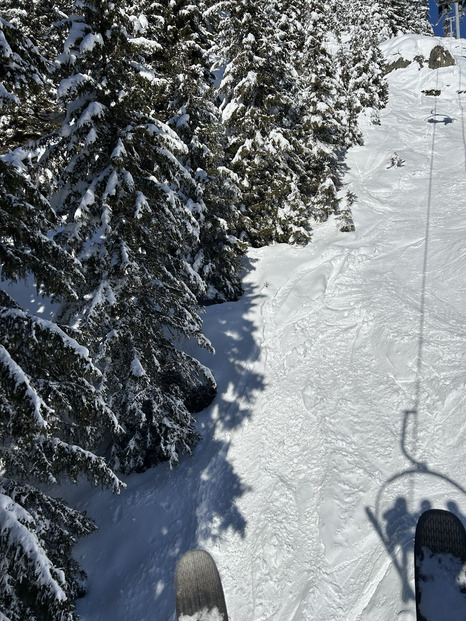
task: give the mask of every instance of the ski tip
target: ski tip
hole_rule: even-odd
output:
[[[228,621],[226,605],[220,576],[214,560],[206,550],[195,549],[187,552],[179,559],[175,572],[175,592],[177,617],[179,621],[186,619],[198,621],[210,620],[214,621]]]
[[[466,530],[460,518],[450,511],[438,509],[429,509],[420,516],[417,523],[415,537],[415,580],[416,602],[416,621],[428,621],[447,618],[444,614],[447,609],[449,619],[466,619],[466,600],[464,591],[462,586],[464,578],[464,565],[466,561]]]
[[[431,552],[436,553],[449,553],[466,561],[466,533],[464,525],[458,517],[453,513],[447,510],[439,509],[429,509],[420,516],[416,527],[415,544],[415,554],[417,558],[421,554],[423,546],[428,547]]]

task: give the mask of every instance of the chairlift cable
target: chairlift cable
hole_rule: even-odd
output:
[[[414,455],[414,460],[417,461],[415,455],[418,442],[419,412],[421,401],[422,367],[423,367],[424,348],[426,308],[426,295],[431,222],[432,200],[436,130],[437,123],[432,123],[432,133],[430,147],[430,164],[425,223],[424,246],[424,250],[422,266],[422,270],[419,311],[418,348],[416,367],[416,379],[414,395],[414,406],[412,409],[413,418],[412,439],[413,445],[410,452]],[[437,115],[437,99],[435,96],[435,101],[434,108],[430,115],[435,118]],[[436,90],[438,90],[439,73],[437,68],[436,73]]]

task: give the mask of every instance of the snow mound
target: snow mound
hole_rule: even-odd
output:
[[[399,89],[411,92],[413,96],[426,95],[430,97],[442,97],[450,100],[455,99],[465,91],[466,61],[464,40],[449,39],[416,35],[402,35],[384,42],[380,46],[387,63],[392,96]],[[452,119],[450,114],[446,121],[451,123]],[[461,115],[463,106],[460,102],[460,109]],[[392,78],[393,73],[398,74]]]
[[[395,63],[401,59],[410,63],[418,59],[428,60],[434,48],[438,46],[444,47],[445,39],[440,37],[422,36],[409,34],[398,36],[381,43],[380,47],[389,66]]]

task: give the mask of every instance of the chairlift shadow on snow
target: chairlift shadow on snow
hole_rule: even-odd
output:
[[[409,423],[417,424],[417,409],[403,411],[403,421],[401,439],[401,450],[411,465],[389,478],[381,487],[376,498],[374,509],[366,506],[366,513],[374,529],[380,538],[401,580],[401,593],[403,603],[416,598],[410,582],[411,568],[413,561],[412,555],[416,526],[420,515],[429,509],[434,508],[428,498],[421,500],[417,509],[410,507],[409,488],[413,486],[413,481],[416,477],[425,476],[432,477],[446,484],[451,490],[455,497],[461,494],[466,495],[466,489],[446,475],[429,467],[427,463],[416,460],[410,453],[406,446]],[[459,517],[462,522],[466,525],[466,516],[462,514],[455,500],[451,499],[445,499],[444,506]],[[396,494],[392,504],[383,510],[383,498],[390,487],[404,490],[402,494]]]
[[[413,449],[408,449],[408,438],[416,445],[418,433],[418,425],[424,343],[426,284],[429,248],[430,212],[431,197],[429,193],[426,226],[424,259],[420,297],[420,314],[417,365],[417,375],[415,389],[414,407],[403,411],[400,445],[401,451],[409,463],[405,469],[388,478],[379,489],[373,509],[366,505],[366,513],[374,529],[380,538],[401,580],[401,593],[403,602],[416,599],[410,582],[413,566],[412,554],[414,547],[415,530],[420,515],[432,507],[432,500],[426,498],[419,500],[418,507],[414,506],[414,484],[427,476],[433,487],[438,484],[445,488],[443,504],[466,524],[466,517],[460,513],[456,499],[466,495],[466,489],[450,477],[430,467],[427,462],[423,462],[413,457]],[[439,123],[448,124],[456,120],[433,109],[426,121],[435,124]],[[466,145],[465,132],[463,123],[463,139],[465,146],[465,165],[466,163]]]
[[[433,124],[443,124],[445,125],[453,123],[456,119],[453,118],[448,115],[441,113],[436,113],[432,112],[431,117],[430,115],[426,122]]]

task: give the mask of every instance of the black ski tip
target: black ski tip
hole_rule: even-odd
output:
[[[227,609],[220,577],[215,562],[210,554],[204,550],[195,549],[187,552],[180,558],[177,564],[175,574],[175,587],[176,609],[178,621],[184,616],[202,620],[202,613],[208,613],[215,610],[219,613],[214,617],[220,621],[228,621]]]
[[[422,548],[426,547],[433,553],[447,553],[459,558],[464,562],[466,561],[466,531],[460,519],[450,511],[438,509],[429,509],[421,515],[417,523],[415,539],[415,553],[416,559],[422,555]]]
[[[421,514],[416,527],[414,551],[415,563],[416,613],[418,621],[429,621],[443,619],[453,621],[464,621],[466,617],[466,599],[464,591],[464,565],[466,561],[466,530],[460,519],[450,511],[437,509],[431,509]]]

